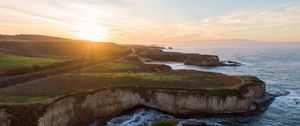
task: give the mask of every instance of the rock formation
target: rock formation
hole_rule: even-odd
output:
[[[190,53],[170,52],[165,52],[162,50],[163,49],[150,47],[148,48],[145,47],[141,49],[140,48],[136,49],[137,51],[136,50],[137,55],[145,58],[150,59],[147,61],[153,61],[151,60],[160,61],[166,61],[181,62],[185,64],[186,65],[205,66],[240,66],[241,64],[237,62],[231,61],[220,61],[218,56],[214,55],[207,55],[194,53]]]
[[[265,86],[264,82],[259,80],[256,78],[252,78],[250,82],[242,85],[237,89],[192,89],[170,88],[134,87],[123,87],[107,88],[70,94],[57,98],[50,103],[44,104],[43,109],[33,109],[38,111],[33,112],[38,113],[35,119],[37,121],[30,123],[24,123],[24,126],[30,125],[45,126],[68,126],[82,123],[83,124],[90,122],[100,117],[110,117],[115,116],[129,109],[139,106],[152,108],[178,116],[199,116],[216,115],[257,114],[265,110],[268,105],[275,97],[269,97],[265,91]],[[1,110],[0,117],[0,123],[4,126],[9,126],[10,118],[16,118],[14,117],[8,117],[8,112],[4,110]],[[20,121],[31,122],[26,120],[26,117],[17,117],[22,120],[13,120],[16,121]],[[14,116],[19,115],[15,112],[21,112],[17,110],[13,111],[9,110],[10,114],[16,114]],[[32,113],[28,113],[29,117]]]
[[[10,121],[8,113],[4,110],[6,109],[1,109],[0,112],[0,126],[10,126]]]

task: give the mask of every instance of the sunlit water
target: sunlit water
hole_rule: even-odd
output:
[[[300,44],[246,44],[242,45],[230,44],[225,45],[208,45],[200,47],[177,47],[175,46],[173,50],[165,50],[167,51],[194,52],[208,54],[214,54],[219,56],[223,60],[234,60],[243,63],[243,65],[238,67],[224,67],[204,68],[192,66],[187,66],[180,63],[166,63],[174,69],[189,69],[219,72],[232,75],[254,75],[265,81],[267,85],[267,92],[274,92],[280,90],[290,91],[288,96],[279,97],[272,103],[267,111],[257,116],[253,117],[209,118],[203,118],[199,119],[207,122],[211,124],[229,126],[300,126],[300,104],[296,104],[298,100],[300,103]],[[108,126],[139,126],[150,125],[153,120],[168,118],[174,118],[170,115],[166,115],[153,110],[140,109],[129,115],[126,115],[114,118],[107,123]],[[181,120],[182,122],[186,120]]]

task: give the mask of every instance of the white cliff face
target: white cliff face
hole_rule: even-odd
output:
[[[140,99],[141,99],[139,94],[129,91],[125,91],[121,90],[117,89],[119,90],[105,90],[97,92],[93,94],[87,95],[86,99],[81,103],[81,109],[83,109],[91,112],[95,117],[111,115],[112,114],[118,114],[125,110],[133,107],[137,105],[138,104]]]
[[[89,120],[107,116],[114,116],[120,114],[124,111],[132,108],[136,106],[142,106],[149,107],[153,108],[176,115],[199,114],[220,114],[241,113],[245,113],[251,110],[251,106],[253,101],[254,93],[252,95],[248,94],[242,97],[236,96],[217,96],[203,95],[203,93],[197,93],[197,91],[193,91],[180,89],[174,89],[170,90],[166,89],[151,89],[144,88],[141,90],[137,87],[132,87],[130,88],[124,88],[106,89],[92,92],[84,95],[79,99],[74,96],[70,96],[63,98],[56,102],[50,105],[47,110],[42,117],[39,118],[38,122],[38,126],[68,126],[73,124],[77,122],[79,118],[87,118],[84,120]],[[251,92],[255,92],[258,88],[252,88],[255,89]]]
[[[67,126],[73,124],[71,123],[76,123],[77,118],[81,117],[85,117],[85,113],[90,115],[86,115],[86,117],[94,118],[103,116],[107,116],[116,115],[130,108],[132,108],[138,104],[141,96],[137,94],[139,93],[135,93],[128,91],[118,90],[106,89],[108,90],[103,90],[86,95],[82,101],[76,101],[75,96],[70,96],[62,99],[57,102],[52,104],[44,115],[43,117],[39,118],[38,122],[38,126]]]
[[[10,121],[9,116],[7,112],[5,112],[5,109],[1,109],[0,112],[0,126],[10,126]]]
[[[72,117],[74,117],[75,116],[74,111],[75,113],[75,108],[74,108],[76,103],[74,97],[67,97],[55,103],[51,104],[52,105],[48,107],[46,113],[45,112],[42,118],[41,116],[38,120],[38,126],[65,126],[71,121]]]

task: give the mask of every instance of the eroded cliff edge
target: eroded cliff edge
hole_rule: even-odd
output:
[[[40,126],[68,126],[92,121],[98,118],[105,117],[112,117],[137,106],[141,106],[153,108],[177,116],[189,116],[193,115],[197,116],[230,115],[240,115],[257,114],[265,110],[268,105],[275,98],[269,96],[265,89],[265,83],[257,78],[255,77],[243,77],[243,83],[232,87],[216,89],[200,89],[178,88],[167,88],[132,86],[112,87],[86,91],[69,94],[55,98],[47,103],[30,105],[26,104],[20,105],[1,105],[2,110],[0,114],[0,122],[1,126],[17,126],[21,121],[23,126],[31,126],[35,125]]]
[[[162,49],[166,49],[164,47],[152,46],[132,45],[128,45],[128,47],[134,50],[136,55],[137,56],[141,58],[144,62],[160,61],[164,61],[179,62],[183,63],[186,65],[202,66],[206,67],[223,66],[241,66],[241,63],[233,61],[221,61],[217,55],[200,54],[196,53],[191,53],[171,52],[167,52]]]

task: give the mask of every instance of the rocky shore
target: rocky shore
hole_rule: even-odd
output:
[[[136,50],[136,55],[141,57],[146,58],[145,62],[158,61],[165,61],[180,62],[185,64],[186,65],[202,66],[206,67],[219,66],[239,66],[242,64],[241,63],[233,61],[220,61],[219,57],[215,55],[200,54],[194,53],[190,53],[170,52],[166,52],[162,50],[164,49],[163,47],[159,47],[151,46],[150,47],[144,46],[131,46],[132,49]]]

